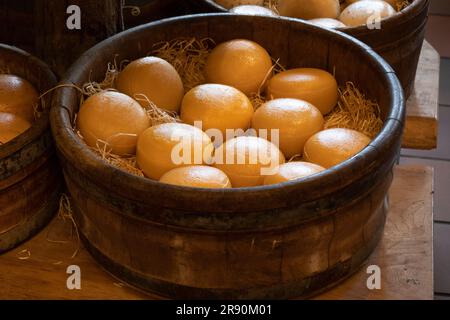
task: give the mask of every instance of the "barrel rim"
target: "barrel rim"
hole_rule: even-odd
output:
[[[386,145],[392,145],[397,143],[402,131],[405,113],[403,92],[400,83],[391,67],[374,51],[362,42],[340,31],[324,29],[309,23],[286,17],[277,18],[260,16],[254,17],[219,13],[191,15],[166,19],[142,25],[120,33],[96,45],[80,57],[69,69],[61,82],[63,84],[76,82],[74,77],[79,76],[79,68],[88,61],[90,57],[115,43],[120,43],[125,38],[133,34],[138,34],[149,28],[174,24],[180,21],[195,21],[211,19],[226,19],[230,18],[260,20],[273,19],[290,23],[295,22],[295,26],[305,31],[321,33],[323,37],[336,37],[360,51],[371,60],[383,76],[391,96],[392,106],[381,132],[365,149],[350,159],[334,167],[317,174],[298,181],[290,181],[275,185],[226,189],[209,189],[177,186],[165,184],[143,177],[137,176],[115,167],[105,162],[84,144],[76,134],[72,127],[70,108],[61,102],[64,96],[77,94],[73,88],[61,88],[57,90],[53,100],[50,117],[53,132],[60,154],[88,177],[96,179],[96,183],[108,190],[122,194],[122,189],[127,189],[127,194],[132,194],[145,202],[145,197],[138,194],[147,195],[152,192],[158,192],[177,199],[187,201],[200,194],[211,203],[215,203],[219,200],[224,201],[233,201],[234,196],[263,196],[270,192],[278,192],[279,196],[287,191],[307,190],[309,188],[325,187],[322,182],[328,181],[325,185],[332,191],[339,190],[366,174],[377,161],[377,157]],[[346,176],[352,179],[345,180]],[[107,180],[102,181],[107,176]]]
[[[421,10],[422,6],[428,6],[430,0],[414,0],[410,5],[401,11],[394,15],[390,17],[381,20],[383,24],[396,25],[406,16],[410,16],[418,14]],[[364,26],[350,27],[346,27],[338,28],[337,30],[345,32],[349,32],[353,34],[361,34],[369,32],[373,32],[377,30],[370,30]],[[214,9],[224,13],[230,11],[222,6],[218,4],[213,0],[201,0],[212,9]],[[293,19],[304,21],[302,19],[294,18]]]
[[[20,150],[25,146],[37,140],[45,131],[49,129],[50,125],[49,115],[50,111],[50,104],[47,109],[43,111],[42,115],[32,123],[30,128],[26,131],[8,142],[0,146],[0,159],[10,156]],[[2,53],[6,52],[17,56],[24,61],[28,60],[33,65],[37,66],[43,73],[50,83],[57,84],[57,77],[46,63],[27,52],[19,48],[5,44],[0,43],[0,61],[2,58]],[[32,83],[38,91],[39,94],[42,94],[36,84]],[[11,73],[15,74],[13,69]]]

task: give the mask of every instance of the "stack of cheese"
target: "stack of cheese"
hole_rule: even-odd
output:
[[[392,16],[406,3],[405,0],[301,0],[243,0],[216,0],[216,2],[236,14],[257,15],[265,15],[274,16],[279,15],[308,20],[313,23],[328,28],[333,28],[354,27],[364,25],[371,27],[382,19]]]
[[[27,130],[31,125],[34,120],[34,112],[38,102],[38,93],[34,87],[26,80],[17,76],[8,74],[0,74],[0,145],[5,144]]]
[[[106,148],[114,154],[123,156],[136,155],[137,165],[146,177],[169,184],[208,188],[250,187],[267,184],[273,184],[306,177],[334,166],[352,157],[370,143],[370,139],[360,132],[346,129],[324,129],[324,116],[336,106],[338,99],[338,87],[335,78],[327,71],[310,68],[299,68],[284,71],[273,76],[273,65],[271,57],[263,47],[250,40],[236,39],[219,44],[213,49],[207,59],[204,71],[206,82],[184,92],[182,79],[170,63],[157,57],[146,57],[133,61],[121,71],[116,81],[116,91],[103,91],[90,97],[81,105],[77,120],[78,130],[91,147]],[[152,126],[147,113],[148,104],[147,99],[135,99],[144,96],[160,108],[178,115],[178,121],[160,124]],[[259,92],[264,92],[265,103],[255,110],[249,97]],[[303,161],[286,161],[294,157]]]

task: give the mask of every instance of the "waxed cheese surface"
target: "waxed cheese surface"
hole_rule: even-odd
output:
[[[232,87],[218,84],[204,84],[193,88],[183,98],[181,110],[181,121],[192,125],[196,122],[201,122],[202,128],[205,131],[209,129],[219,129],[225,138],[227,128],[230,130],[240,129],[245,130],[249,128],[254,111],[251,103],[247,96],[240,91]]]
[[[30,128],[30,123],[26,120],[12,113],[0,112],[0,144],[4,144],[8,142],[21,134]]]
[[[277,7],[280,15],[309,20],[307,19],[324,18],[338,18],[340,11],[340,5],[339,0],[279,0]]]
[[[397,13],[391,5],[386,2],[382,1],[377,1],[365,0],[356,2],[348,6],[344,9],[340,15],[339,20],[349,27],[355,27],[363,25],[371,25],[376,23],[376,19],[381,19],[389,17]]]
[[[259,90],[270,73],[272,66],[272,59],[265,49],[255,42],[249,40],[237,39],[221,43],[212,50],[206,62],[205,71],[205,75],[207,83],[215,83],[228,85],[234,87],[247,95],[258,92]]]
[[[143,95],[160,108],[177,112],[179,109],[184,92],[183,83],[178,73],[172,65],[163,59],[156,57],[145,57],[136,60],[127,65],[119,75],[116,81],[116,85],[118,90],[136,99],[143,99],[138,101],[144,106],[147,104]]]
[[[198,128],[187,124],[179,123],[166,123],[147,128],[139,137],[137,145],[137,164],[147,177],[157,180],[164,174],[170,170],[179,167],[201,164],[210,163],[212,159],[214,147],[208,135]]]
[[[281,164],[285,163],[285,157],[276,145],[262,138],[251,136],[241,136],[227,141],[216,150],[215,155],[215,167],[226,173],[230,180],[233,187],[248,187],[262,185],[266,175],[274,174],[277,167]]]
[[[272,133],[278,134],[279,145],[280,149],[288,159],[294,156],[299,156],[302,154],[304,145],[307,139],[314,134],[323,129],[324,121],[323,117],[320,111],[311,104],[305,101],[296,99],[275,99],[265,103],[256,110],[252,120],[252,127],[259,131],[263,129],[270,141],[273,140]]]
[[[224,172],[216,168],[208,166],[198,165],[194,166],[190,166],[175,168],[167,172],[158,180],[163,183],[181,186],[204,188],[231,188],[231,182]]]
[[[34,111],[38,101],[39,94],[30,82],[18,76],[7,74],[0,74],[0,112],[12,113],[17,115],[30,122],[34,122]]]
[[[310,103],[320,110],[324,115],[330,112],[336,106],[338,99],[338,87],[335,78],[328,72],[322,69],[310,68],[297,68],[281,72],[271,78],[268,83],[267,92],[267,99],[286,98],[294,98],[304,100]]]
[[[354,156],[366,147],[371,141],[371,139],[365,135],[355,130],[339,128],[330,129],[324,130],[312,136],[306,143],[304,147],[304,153],[303,157],[305,161],[317,164],[325,168],[330,168]]]
[[[146,129],[150,126],[150,121],[144,109],[134,100],[128,96],[119,92],[107,91],[103,91],[88,98],[82,105],[78,114],[77,121],[77,126],[84,139],[89,146],[101,148],[104,146],[113,153],[119,155],[134,154],[138,136]]]
[[[282,164],[279,168],[276,174],[265,177],[264,182],[265,185],[269,185],[276,184],[299,179],[307,177],[325,170],[326,169],[316,164],[300,161],[293,161],[288,163]]]

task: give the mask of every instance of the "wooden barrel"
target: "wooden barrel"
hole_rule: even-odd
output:
[[[32,236],[46,224],[57,210],[63,181],[56,155],[49,123],[48,111],[51,102],[50,95],[46,99],[47,110],[33,124],[29,130],[7,143],[0,146],[0,253],[13,248],[20,243]],[[41,94],[56,85],[56,77],[48,67],[38,59],[19,49],[5,45],[0,44],[0,70],[4,70],[29,80]]]
[[[119,34],[101,43],[87,52],[72,66],[63,82],[81,85],[90,79],[99,80],[103,78],[108,62],[114,59],[135,59],[151,53],[153,44],[182,37],[213,38],[217,43],[236,38],[253,39],[264,47],[286,67],[316,67],[334,71],[339,84],[352,81],[371,98],[379,101],[384,121],[383,131],[361,153],[340,165],[299,182],[293,181],[279,185],[225,190],[188,188],[168,185],[126,173],[104,162],[84,145],[71,127],[79,105],[79,94],[71,88],[59,89],[53,101],[51,123],[69,192],[73,200],[74,216],[85,245],[95,258],[108,270],[125,281],[146,290],[171,298],[277,298],[306,297],[323,290],[347,277],[357,270],[376,246],[382,234],[387,212],[387,192],[392,180],[392,171],[400,146],[405,111],[401,87],[391,67],[367,46],[344,34],[285,19],[216,14],[179,17],[144,25]]]
[[[425,28],[428,17],[429,0],[412,0],[412,3],[406,8],[397,14],[382,21],[380,29],[369,29],[365,26],[340,28],[340,31],[344,32],[362,41],[367,44],[385,59],[394,69],[401,83],[404,90],[405,97],[409,97],[412,91],[414,84],[418,62],[425,34]],[[213,0],[189,0],[191,4],[196,10],[204,12],[227,12],[227,9],[219,5]]]

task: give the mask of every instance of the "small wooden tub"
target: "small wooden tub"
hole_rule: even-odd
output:
[[[63,183],[59,165],[57,161],[49,124],[48,111],[46,111],[33,124],[29,130],[7,143],[0,146],[0,253],[13,248],[20,243],[32,236],[46,224],[57,210],[59,201],[59,197]],[[56,77],[48,67],[41,61],[27,53],[14,47],[0,44],[0,69],[24,78],[31,82],[41,94],[56,85]],[[51,101],[50,96],[46,96],[46,105],[49,109]]]
[[[394,69],[404,89],[405,97],[409,97],[413,88],[417,68],[425,33],[425,28],[428,17],[429,0],[414,0],[409,6],[394,16],[386,19],[381,22],[381,29],[377,29],[369,30],[366,26],[341,28],[340,30],[362,41],[368,45],[384,58]],[[228,12],[228,10],[215,2],[214,0],[189,0],[197,11],[206,12]]]
[[[108,270],[125,281],[146,290],[171,298],[285,298],[310,296],[346,278],[358,269],[376,246],[382,234],[387,211],[387,192],[392,180],[392,169],[399,151],[404,120],[404,103],[401,87],[392,69],[368,47],[344,34],[330,31],[292,20],[217,14],[180,17],[144,25],[117,35],[99,44],[85,54],[72,66],[63,82],[80,85],[91,79],[102,80],[108,62],[114,59],[137,59],[152,51],[152,44],[181,37],[212,37],[217,43],[236,38],[253,39],[263,46],[285,66],[292,68],[306,66],[335,70],[338,82],[352,81],[372,99],[377,99],[382,109],[385,123],[382,131],[366,149],[353,158],[327,171],[299,182],[291,182],[280,185],[226,190],[198,189],[166,185],[126,173],[104,162],[84,145],[71,127],[79,105],[78,92],[71,88],[59,89],[53,101],[51,121],[68,188],[73,200],[74,216],[85,244],[94,257]]]

